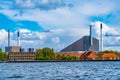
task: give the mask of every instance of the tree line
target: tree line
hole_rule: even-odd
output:
[[[63,55],[65,54],[60,55],[58,52],[58,54],[56,53],[57,54],[56,56],[54,51],[54,50],[50,48],[46,47],[45,48],[37,50],[36,51],[35,60],[79,60],[79,58],[75,56],[72,56],[68,54],[69,55]],[[8,54],[2,51],[1,47],[0,50],[0,61],[4,61],[9,59]],[[100,57],[105,53],[109,53],[107,54],[111,53],[114,53],[119,56],[120,56],[120,52],[115,51],[111,51],[105,50],[107,51],[103,51],[96,54]]]
[[[8,57],[7,53],[3,52],[1,48],[0,49],[0,61],[4,61],[8,59]]]
[[[73,56],[67,55],[68,56],[62,55],[62,56],[58,54],[59,55],[55,56],[54,50],[50,48],[46,48],[48,47],[41,49],[40,49],[36,51],[36,60],[77,60],[79,59],[75,56]]]
[[[54,50],[50,48],[46,48],[48,47],[41,49],[40,49],[36,51],[36,60],[50,60],[54,59],[55,55],[54,54]]]

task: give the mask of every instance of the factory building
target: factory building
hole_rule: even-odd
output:
[[[35,52],[10,52],[9,55],[9,61],[34,61],[35,59]]]
[[[66,52],[68,53],[71,52],[75,53],[73,52],[83,52],[87,51],[85,52],[91,51],[98,52],[100,50],[102,51],[103,42],[102,41],[102,24],[99,26],[101,27],[100,30],[100,34],[101,32],[100,37],[100,41],[92,36],[92,25],[90,25],[90,35],[88,36],[84,36],[80,39],[70,45],[60,51],[63,53],[67,53]],[[20,47],[21,46],[20,43],[20,33],[18,30],[17,37],[17,46],[10,46],[10,32],[8,29],[8,47],[5,48],[5,52],[9,53],[9,60],[12,61],[33,61],[35,58],[35,52],[34,48],[28,48],[27,52],[26,53],[25,49]],[[86,55],[90,54],[88,53],[86,54],[84,55]],[[99,48],[99,44],[100,42],[100,46]],[[73,54],[77,56],[79,55]],[[72,53],[71,55],[73,55]]]
[[[94,52],[102,51],[103,44],[102,40],[103,42],[102,35],[102,22],[100,25],[100,43],[99,40],[93,37],[92,31],[92,27],[94,27],[91,23],[90,28],[89,36],[85,36],[78,40],[72,44],[61,50],[61,52],[70,52],[83,51],[96,51]],[[100,46],[99,47],[99,45],[100,45]]]
[[[22,47],[18,46],[8,46],[10,47],[5,47],[5,52],[9,53],[10,52],[20,52],[20,48]]]
[[[17,46],[10,46],[10,30],[8,30],[8,45],[9,46],[5,47],[5,52],[9,53],[12,52],[20,52],[21,47],[20,46],[20,32],[18,30],[17,35]]]
[[[20,33],[18,30],[17,35],[17,46],[10,46],[10,32],[8,29],[8,45],[9,46],[5,47],[5,52],[7,52],[9,56],[9,61],[34,61],[35,59],[35,55],[34,48],[28,48],[26,52],[24,48],[21,48],[20,43]]]
[[[99,51],[99,40],[95,38],[92,38],[92,45],[90,45],[90,36],[84,36],[84,37],[78,40],[72,44],[68,46],[62,50],[60,51],[63,52],[70,52],[83,51]]]

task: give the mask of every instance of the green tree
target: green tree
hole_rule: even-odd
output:
[[[8,56],[4,51],[3,53],[1,47],[0,50],[0,60],[4,60],[6,57],[6,60]]]
[[[77,60],[79,59],[75,56],[72,56],[72,60]]]
[[[52,59],[54,59],[54,53],[53,49],[47,48],[48,47],[44,48],[43,47],[42,52],[45,58]]]
[[[42,52],[42,49],[38,50],[36,52],[36,60],[43,60],[44,59],[43,55],[44,56]]]
[[[77,60],[79,59],[75,56],[73,56],[67,55],[68,56],[63,55],[61,57],[62,60]]]
[[[2,52],[2,49],[0,47],[0,52]]]
[[[54,59],[54,50],[50,48],[46,47],[47,48],[44,48],[40,50],[39,49],[36,53],[36,60],[50,60]]]

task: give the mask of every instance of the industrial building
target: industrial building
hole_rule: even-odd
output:
[[[90,36],[84,36],[84,37],[78,40],[72,44],[68,46],[62,50],[60,51],[63,52],[70,52],[83,51],[99,51],[99,40],[95,38],[92,38],[92,45],[90,45]]]
[[[84,52],[95,51],[93,52],[98,52],[99,50],[102,51],[102,45],[103,47],[102,40],[102,24],[99,26],[101,27],[100,30],[100,41],[92,36],[92,25],[90,25],[90,35],[88,36],[84,36],[80,39],[70,45],[65,48],[61,50],[61,52],[66,54],[67,55],[66,53],[70,53],[71,56],[73,56],[73,55],[79,58],[84,59],[85,57],[85,59],[89,58],[92,59],[92,58],[97,59],[99,58],[97,57],[96,57],[95,53],[92,52],[92,53],[84,53],[82,56],[83,57],[79,57],[82,55],[77,52],[81,52],[82,50],[82,54]],[[5,48],[5,52],[7,52],[9,56],[9,61],[34,61],[35,59],[35,52],[34,48],[28,48],[28,49],[26,52],[24,48],[21,48],[20,41],[20,33],[18,30],[17,37],[17,46],[10,46],[10,32],[8,29],[8,46]],[[92,54],[94,57],[91,58],[91,56],[91,55],[90,54]],[[74,52],[78,54],[73,54]],[[90,55],[89,57],[88,55],[89,55]]]
[[[10,52],[9,55],[9,61],[34,61],[35,59],[35,52]]]
[[[18,30],[17,35],[17,46],[10,46],[10,30],[8,30],[8,45],[9,46],[5,47],[5,52],[9,53],[10,52],[20,52],[21,47],[20,46],[20,32]]]
[[[5,52],[9,53],[10,52],[20,52],[21,47],[19,46],[8,46],[10,47],[5,47]]]
[[[83,51],[95,51],[96,52],[104,50],[103,49],[103,40],[102,36],[103,38],[102,31],[102,22],[100,25],[100,40],[97,39],[93,37],[92,32],[92,27],[94,27],[91,23],[90,28],[90,32],[89,36],[85,36],[78,40],[72,44],[61,50],[61,52],[70,52]]]
[[[20,43],[20,33],[18,30],[17,35],[17,46],[10,46],[10,32],[8,29],[8,45],[9,46],[5,47],[5,52],[7,52],[9,57],[9,61],[34,61],[35,59],[35,53],[34,48],[28,48],[25,52],[25,49],[23,48],[21,48]]]

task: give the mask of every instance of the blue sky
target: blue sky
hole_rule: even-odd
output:
[[[11,33],[11,46],[13,46],[17,45],[16,36],[17,31],[20,30],[21,44],[22,47],[26,48],[31,47],[38,48],[49,47],[53,48],[58,51],[62,49],[72,43],[86,35],[89,35],[89,25],[92,23],[94,27],[92,32],[96,34],[93,36],[99,39],[99,26],[101,22],[102,22],[104,26],[103,30],[104,38],[104,50],[115,50],[119,51],[120,45],[120,38],[119,36],[115,37],[115,36],[106,37],[105,34],[119,35],[119,33],[120,21],[119,23],[120,15],[119,17],[120,10],[119,6],[120,0],[1,0],[0,3],[0,46],[3,50],[6,45],[7,47],[7,30],[10,29]]]

